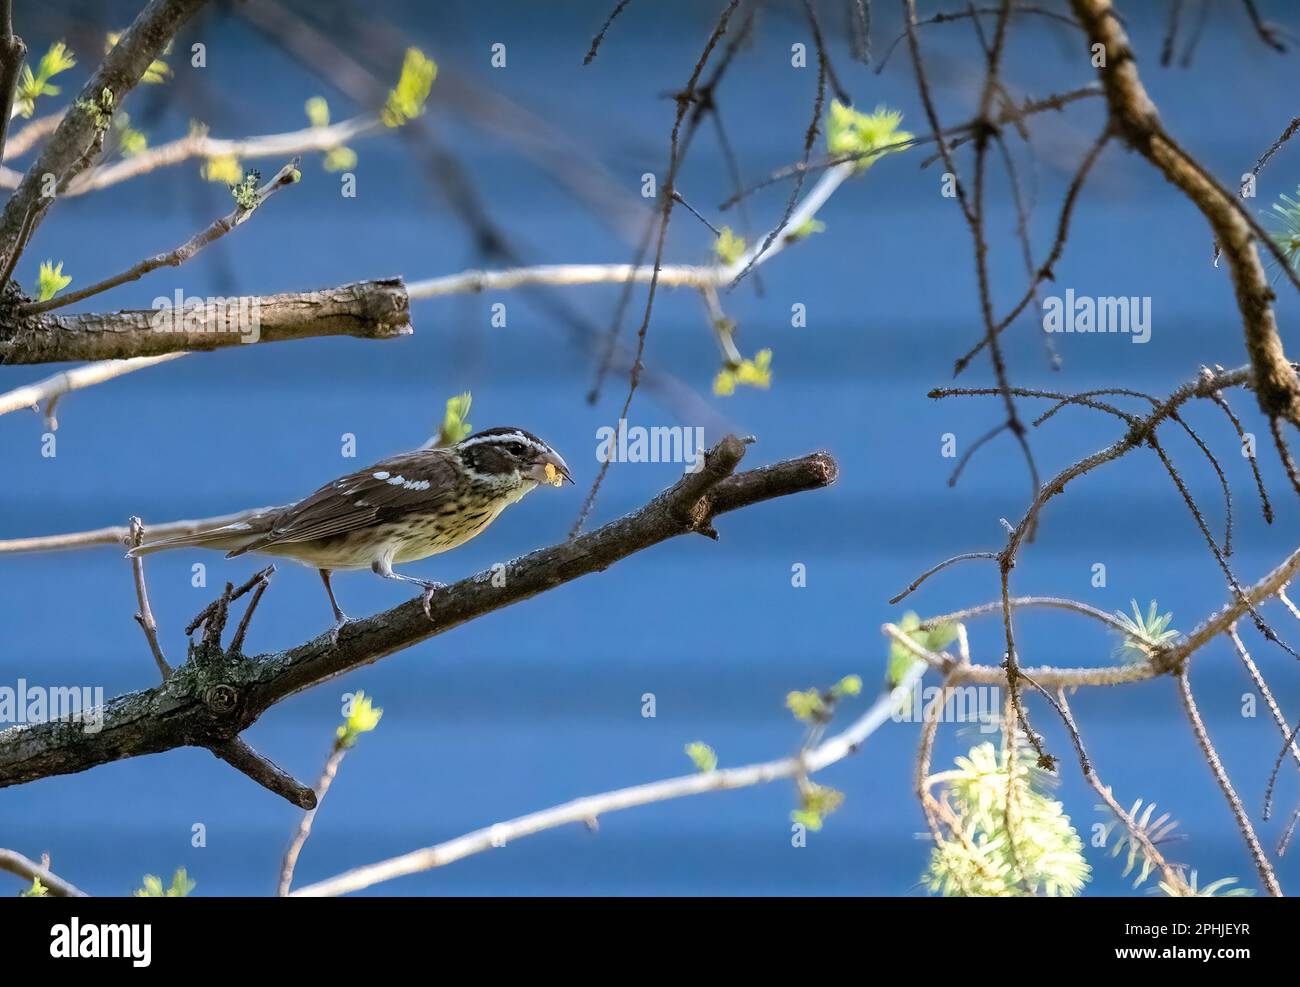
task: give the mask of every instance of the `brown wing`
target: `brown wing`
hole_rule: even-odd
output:
[[[455,496],[458,472],[448,453],[442,450],[422,450],[390,458],[332,482],[301,501],[284,509],[273,521],[271,529],[266,535],[230,553],[234,556],[277,544],[308,542],[395,520],[414,510],[437,511],[439,505]]]

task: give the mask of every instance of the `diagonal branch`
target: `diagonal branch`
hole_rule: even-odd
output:
[[[317,802],[316,792],[299,782],[268,759],[256,751],[237,736],[227,741],[213,745],[209,748],[213,754],[269,790],[281,796],[301,808],[308,810],[315,809]]]
[[[81,722],[53,722],[15,727],[0,733],[0,788],[82,770],[121,759],[186,746],[223,748],[270,708],[291,695],[426,640],[482,616],[594,572],[668,539],[691,533],[713,534],[713,517],[769,499],[828,486],[837,478],[837,464],[826,452],[741,473],[733,472],[744,455],[745,442],[729,436],[706,454],[704,465],[633,513],[586,534],[513,560],[507,567],[505,585],[485,571],[430,596],[427,614],[420,598],[343,628],[334,643],[328,633],[293,649],[247,658],[209,652],[175,669],[165,685],[119,696],[105,704],[100,729],[88,733]]]
[[[278,172],[273,178],[256,190],[247,203],[238,205],[234,211],[215,220],[201,231],[173,250],[146,258],[125,271],[79,290],[56,296],[45,301],[24,305],[23,314],[34,315],[76,302],[137,279],[164,266],[176,267],[189,260],[202,249],[246,222],[263,203],[280,188],[297,182],[300,178],[298,167],[299,159],[295,157]]]
[[[99,361],[58,373],[30,384],[24,385],[0,395],[0,415],[27,408],[37,410],[42,403],[54,401],[68,393],[88,387],[152,366],[184,356],[183,351],[152,357],[142,357],[125,360],[111,360]]]
[[[1256,394],[1262,412],[1271,419],[1281,418],[1300,427],[1300,380],[1287,360],[1278,331],[1273,307],[1274,295],[1255,244],[1255,231],[1243,216],[1233,195],[1216,181],[1180,147],[1164,129],[1155,106],[1140,80],[1133,50],[1109,0],[1072,0],[1073,11],[1084,26],[1091,42],[1105,47],[1105,64],[1099,71],[1113,123],[1124,140],[1166,176],[1202,213],[1213,230],[1229,266],[1244,327],[1246,345],[1252,365]]]
[[[0,870],[10,872],[24,879],[39,880],[51,895],[58,897],[86,897],[86,894],[74,885],[51,872],[48,867],[31,860],[15,851],[0,848]]]
[[[88,81],[6,205],[0,220],[0,253],[11,264],[23,247],[23,227],[36,225],[55,198],[44,195],[45,175],[54,175],[61,189],[92,163],[103,141],[102,117],[106,99],[108,108],[119,109],[125,97],[139,82],[152,62],[159,57],[177,32],[207,0],[150,0]]]
[[[534,834],[572,824],[589,824],[609,813],[688,796],[752,786],[789,778],[799,779],[830,766],[857,752],[868,737],[885,724],[920,679],[925,666],[917,665],[895,689],[884,693],[859,717],[842,732],[795,756],[745,766],[698,773],[634,786],[582,798],[476,830],[463,836],[353,870],[292,892],[291,896],[313,897],[336,896],[359,890],[388,880],[440,867]]]
[[[1245,809],[1209,736],[1192,693],[1187,673],[1184,668],[1176,676],[1181,698],[1194,734],[1206,761],[1223,793],[1267,891],[1274,897],[1282,897],[1283,893],[1271,863],[1259,842]]]

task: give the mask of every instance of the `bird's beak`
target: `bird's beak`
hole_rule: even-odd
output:
[[[552,485],[557,487],[562,486],[564,482],[574,483],[568,466],[559,454],[552,451],[542,455],[540,461],[529,471],[529,477],[539,483]]]

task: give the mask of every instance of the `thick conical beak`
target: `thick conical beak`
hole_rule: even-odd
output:
[[[563,485],[565,481],[574,483],[570,470],[561,456],[552,450],[542,455],[541,459],[530,471],[530,477],[538,482],[552,485],[558,487]]]

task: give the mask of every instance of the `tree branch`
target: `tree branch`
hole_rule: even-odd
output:
[[[1065,667],[1042,666],[1021,669],[1020,674],[1045,688],[1059,689],[1086,686],[1109,686],[1145,680],[1184,669],[1188,658],[1218,636],[1231,631],[1236,621],[1259,604],[1278,595],[1300,570],[1300,549],[1297,549],[1256,583],[1234,597],[1230,603],[1207,618],[1181,641],[1157,651],[1154,660],[1101,667]],[[948,655],[935,653],[918,644],[908,633],[890,622],[881,627],[884,634],[938,670],[948,675],[952,684],[996,685],[1005,682],[1006,672],[1001,666],[960,662]],[[989,613],[1001,613],[1005,606],[1012,608],[1043,606],[1075,611],[1122,631],[1123,625],[1107,614],[1085,604],[1063,599],[1042,597],[1024,597],[999,601],[924,620],[920,626],[924,628]]]
[[[23,314],[35,315],[85,299],[141,277],[164,266],[176,267],[189,260],[202,249],[246,222],[265,201],[280,188],[298,182],[300,175],[298,169],[299,159],[295,157],[265,184],[258,188],[247,205],[239,205],[231,213],[215,220],[201,231],[173,250],[146,258],[125,271],[79,290],[56,296],[44,301],[23,306]]]
[[[314,897],[337,896],[369,887],[384,881],[440,867],[530,835],[576,823],[592,823],[603,815],[643,805],[695,795],[763,784],[787,778],[801,778],[821,770],[857,752],[869,736],[886,723],[922,675],[924,666],[917,666],[891,691],[884,693],[844,731],[795,756],[739,767],[692,774],[589,796],[483,828],[454,839],[356,869],[294,891],[289,896]]]
[[[824,452],[739,474],[733,473],[744,454],[745,442],[729,436],[706,454],[704,465],[638,510],[589,533],[519,558],[508,565],[504,587],[485,571],[431,595],[427,614],[420,598],[344,627],[333,644],[328,633],[293,649],[246,658],[203,645],[159,687],[118,696],[104,705],[101,730],[86,732],[82,722],[52,722],[14,727],[0,733],[0,788],[82,770],[124,758],[189,746],[221,748],[281,700],[350,670],[371,663],[485,615],[611,565],[657,543],[685,534],[712,532],[712,518],[771,498],[826,487],[836,479],[838,465]]]
[[[1184,152],[1163,128],[1155,106],[1140,80],[1133,50],[1109,0],[1072,0],[1072,7],[1085,28],[1091,43],[1105,46],[1105,65],[1099,71],[1113,122],[1125,141],[1165,175],[1203,214],[1213,230],[1229,266],[1244,327],[1246,345],[1251,361],[1257,399],[1262,412],[1271,419],[1282,418],[1300,428],[1300,381],[1287,359],[1279,336],[1272,304],[1275,297],[1254,242],[1256,235],[1242,214],[1236,199]]]
[[[97,545],[124,544],[131,535],[130,525],[118,525],[87,531],[47,536],[38,536],[0,541],[0,554],[78,549]],[[260,513],[272,508],[264,507],[217,517],[183,520],[149,525],[150,537],[165,538],[193,533],[207,528],[241,520],[248,516]]]
[[[58,897],[86,897],[86,894],[74,885],[51,872],[48,868],[29,859],[15,851],[0,848],[0,870],[7,871],[27,880],[39,880],[51,895]]]
[[[0,255],[13,260],[22,248],[20,232],[29,219],[34,227],[54,199],[43,195],[46,174],[55,176],[60,190],[92,163],[104,136],[96,107],[101,107],[104,93],[110,94],[112,109],[120,109],[125,98],[185,22],[204,4],[206,0],[150,0],[93,74],[5,206],[0,222]]]
[[[27,48],[21,37],[14,35],[12,17],[12,0],[0,0],[0,158],[3,160],[13,101],[19,79],[21,67],[27,54]]]
[[[23,408],[38,409],[41,404],[55,400],[68,393],[98,384],[114,378],[186,355],[183,351],[152,357],[142,357],[125,360],[111,360],[99,361],[58,373],[31,384],[25,385],[0,395],[0,416]]]
[[[214,744],[209,748],[213,754],[269,790],[279,795],[301,808],[308,810],[314,809],[317,804],[316,793],[309,787],[299,782],[268,759],[256,751],[238,737],[234,737],[223,743]]]
[[[149,600],[142,557],[131,558],[134,583],[139,609],[134,618],[140,626],[146,638],[164,683],[170,676],[171,670],[158,639],[157,624],[152,612]],[[142,544],[144,533],[143,525],[139,517],[132,517],[129,522],[130,532],[128,541],[133,548]]]
[[[1231,782],[1205,727],[1192,693],[1186,670],[1182,669],[1176,677],[1182,701],[1194,734],[1206,761],[1223,793],[1267,891],[1274,897],[1282,897],[1283,893],[1272,866],[1257,838],[1244,807]]]
[[[18,317],[14,312],[0,313],[0,364],[30,364],[76,360],[122,359],[157,356],[182,351],[206,351],[244,343],[263,343],[322,336],[345,335],[370,339],[385,339],[410,334],[408,294],[400,278],[366,281],[318,291],[212,299],[182,299],[180,307],[120,311],[116,313]],[[134,370],[151,364],[136,364]]]

